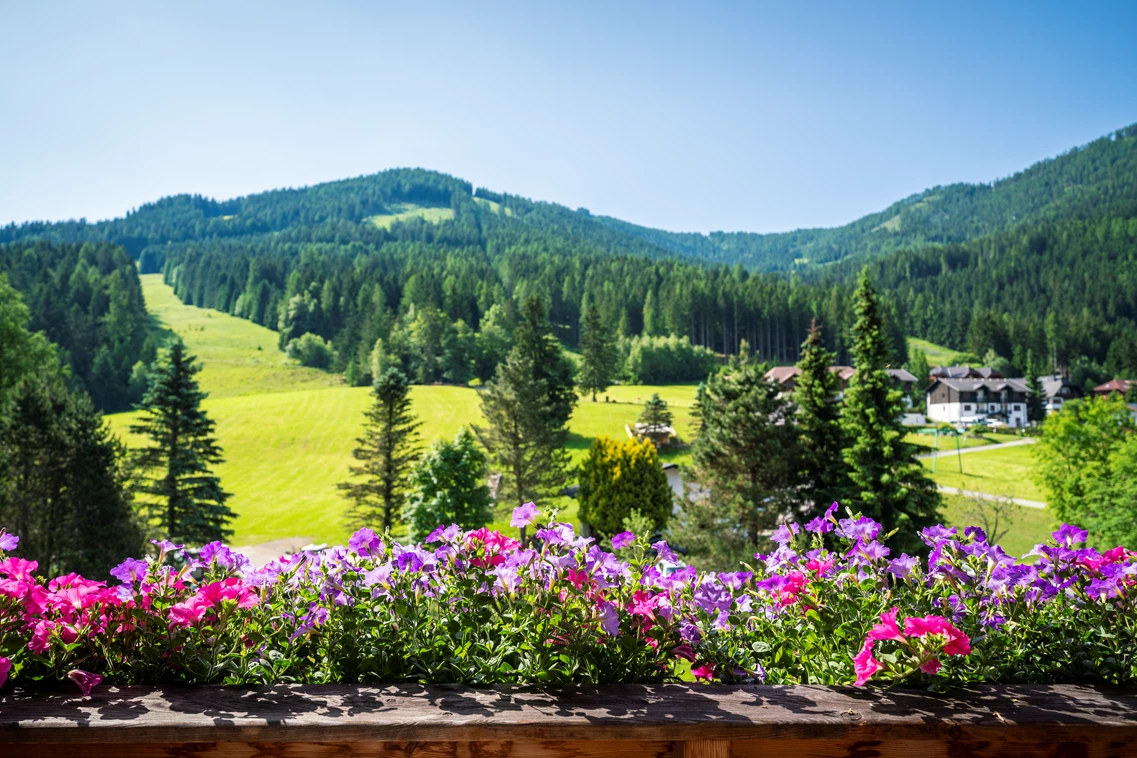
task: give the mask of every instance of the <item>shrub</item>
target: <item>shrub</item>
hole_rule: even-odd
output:
[[[465,529],[475,529],[483,526],[491,520],[493,513],[493,503],[487,482],[488,468],[486,457],[478,447],[474,437],[468,428],[462,427],[453,441],[436,440],[415,466],[410,478],[411,491],[408,495],[405,518],[409,525],[412,539],[420,539],[426,536],[440,523],[454,523]]]
[[[335,352],[330,342],[313,333],[307,333],[288,342],[286,349],[286,353],[289,358],[296,360],[304,366],[327,370],[331,368],[335,360]]]
[[[837,519],[835,508],[804,526],[782,524],[772,536],[774,552],[756,556],[752,571],[701,574],[689,567],[664,575],[659,568],[677,562],[665,541],[652,544],[625,532],[611,539],[614,554],[556,522],[536,530],[533,548],[486,529],[437,528],[422,544],[400,545],[363,528],[343,547],[279,558],[258,569],[217,542],[204,546],[196,559],[186,560],[177,544],[161,543],[155,559],[125,561],[112,571],[117,587],[67,574],[47,582],[34,575],[36,564],[10,555],[19,539],[0,530],[0,683],[73,680],[85,693],[98,684],[332,682],[431,682],[562,684],[678,681],[685,670],[706,681],[790,684],[903,683],[939,688],[968,682],[1129,684],[1137,681],[1136,554],[1120,547],[1102,552],[1082,546],[1087,533],[1067,525],[1054,532],[1054,542],[1036,547],[1037,563],[1018,562],[987,541],[980,529],[925,528],[929,559],[888,555],[879,524],[861,516]],[[536,507],[516,508],[512,525],[534,525]]]
[[[651,519],[657,529],[664,527],[673,508],[673,497],[667,478],[660,465],[655,447],[649,440],[629,440],[623,443],[601,435],[593,441],[589,455],[579,469],[579,514],[581,519],[589,523],[598,535],[609,537],[623,530],[623,522],[638,509],[643,517]]]
[[[692,345],[688,337],[654,337],[643,335],[631,338],[624,346],[627,352],[625,371],[632,382],[642,384],[655,384],[703,380],[719,364],[716,354],[708,348]]]

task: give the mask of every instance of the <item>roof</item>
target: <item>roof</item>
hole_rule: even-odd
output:
[[[1094,388],[1093,391],[1095,393],[1126,392],[1133,380],[1127,380],[1115,378]]]
[[[892,378],[903,383],[913,383],[917,381],[917,377],[916,377],[905,369],[890,369],[888,371]]]
[[[1064,386],[1073,388],[1077,390],[1076,385],[1060,375],[1050,375],[1037,378],[1047,399],[1054,398]]]
[[[961,392],[973,392],[983,388],[993,392],[998,392],[1006,388],[1013,391],[1026,393],[1030,392],[1024,379],[977,379],[973,378],[961,379],[937,378],[933,384],[939,383]]]
[[[838,374],[838,377],[843,381],[848,381],[856,372],[855,368],[848,366],[831,366],[829,370]]]
[[[930,370],[930,377],[935,378],[961,379],[972,378],[990,379],[995,378],[999,379],[1004,378],[1002,374],[993,368],[987,367],[972,367],[968,365],[959,365],[955,366],[938,366]]]
[[[801,369],[796,366],[777,366],[768,370],[764,376],[765,380],[782,383],[797,376],[801,373]]]

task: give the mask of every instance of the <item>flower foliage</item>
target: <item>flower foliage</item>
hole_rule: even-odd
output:
[[[556,521],[539,522],[534,507],[517,508],[513,521],[539,525],[529,547],[492,530],[438,527],[421,544],[403,545],[363,528],[345,547],[281,557],[259,568],[219,543],[208,544],[192,559],[177,545],[162,541],[151,559],[128,559],[112,572],[117,586],[71,574],[46,580],[35,575],[36,564],[12,555],[19,539],[0,530],[0,687],[4,682],[73,681],[85,695],[101,683],[443,682],[548,684],[675,681],[686,678],[727,683],[922,684],[938,687],[967,682],[1134,682],[1135,666],[1137,555],[1120,547],[1103,552],[1085,547],[1086,532],[1066,525],[1022,561],[989,544],[982,530],[933,527],[923,531],[928,557],[890,556],[879,524],[858,515],[838,519],[835,507],[806,525],[784,524],[771,536],[778,548],[736,573],[700,573],[679,565],[668,545],[622,533],[608,543],[614,553]]]

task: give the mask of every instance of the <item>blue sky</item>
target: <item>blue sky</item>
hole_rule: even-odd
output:
[[[668,229],[773,231],[842,224],[926,187],[958,181],[990,181],[1137,120],[1137,2],[1003,3],[403,3],[29,3],[4,0],[0,13],[4,42],[0,49],[0,223],[33,219],[108,218],[163,195],[190,191],[223,198],[276,187],[304,185],[401,166],[420,166],[452,173],[480,185]]]

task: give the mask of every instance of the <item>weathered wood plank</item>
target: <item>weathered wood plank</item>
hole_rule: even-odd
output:
[[[670,742],[616,741],[551,741],[536,742],[351,742],[299,743],[277,742],[245,743],[131,743],[129,748],[116,744],[95,744],[82,746],[82,758],[186,758],[190,756],[207,756],[211,758],[403,758],[410,755],[416,758],[683,758],[680,747]],[[2,754],[8,758],[77,758],[75,745],[37,744],[6,745]],[[699,754],[699,758],[728,758],[728,753],[716,754]]]
[[[651,741],[723,740],[741,742],[829,741],[836,744],[903,741],[1001,745],[1041,743],[1137,745],[1137,691],[1112,688],[1067,686],[976,686],[941,696],[910,690],[875,691],[846,688],[754,686],[646,686],[574,687],[545,692],[521,687],[474,688],[453,686],[335,686],[277,686],[253,689],[215,687],[155,688],[99,688],[91,698],[79,698],[71,690],[37,694],[10,692],[0,698],[0,745],[23,743],[269,743],[436,742],[529,743],[584,740]]]
[[[689,740],[683,744],[682,758],[731,758],[731,742],[726,740]]]

